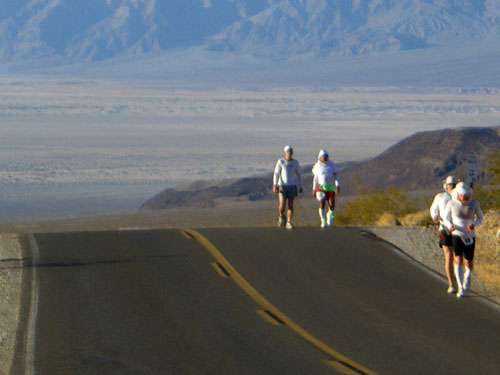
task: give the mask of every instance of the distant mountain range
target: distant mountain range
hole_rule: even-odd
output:
[[[217,49],[241,51],[250,50],[279,58],[284,57],[347,55],[355,55],[373,52],[398,51],[429,48],[452,44],[468,39],[482,38],[490,34],[499,34],[500,7],[497,1],[465,0],[457,1],[397,0],[288,0],[286,1],[272,1],[269,7],[251,17],[247,17],[232,24],[208,39],[208,47]]]
[[[500,38],[500,2],[496,0],[455,0],[451,1],[409,0],[17,0],[0,2],[0,61],[6,63],[36,61],[50,65],[105,60],[120,57],[137,57],[193,49],[239,55],[250,55],[254,58],[294,60],[306,58],[318,58],[437,48],[450,45],[458,46],[481,40],[491,40],[491,46],[497,49]]]
[[[358,183],[365,191],[376,187],[382,189],[393,187],[410,191],[439,190],[442,182],[447,175],[455,175],[463,179],[466,174],[466,160],[469,155],[475,155],[477,159],[477,182],[483,184],[488,182],[489,177],[485,172],[487,164],[486,156],[489,152],[500,149],[500,128],[471,128],[449,129],[417,133],[399,142],[374,158],[365,161],[340,164],[341,195],[355,195]],[[209,182],[198,182],[188,185],[167,189],[143,204],[141,209],[152,210],[179,207],[208,207],[217,205],[217,199],[223,198],[256,200],[274,198],[271,192],[272,178],[272,171],[266,174],[246,178]],[[306,195],[312,189],[311,166],[304,166],[303,171],[303,179]]]

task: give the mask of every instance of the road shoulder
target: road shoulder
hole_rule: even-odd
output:
[[[0,234],[0,334],[0,374],[9,374],[15,351],[17,330],[20,314],[22,283],[22,252],[18,234]]]
[[[366,226],[359,229],[367,231],[387,242],[391,244],[414,260],[421,264],[433,272],[440,275],[445,280],[444,267],[444,257],[442,251],[438,245],[438,235],[435,228],[394,226]],[[500,305],[500,297],[487,288],[485,284],[478,278],[476,273],[472,273],[472,290],[480,295],[485,297],[495,303]],[[445,291],[447,284],[446,281],[444,289]]]

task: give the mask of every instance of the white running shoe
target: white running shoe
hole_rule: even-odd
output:
[[[326,223],[325,219],[322,218],[321,221],[321,228],[325,228],[326,227]]]
[[[460,297],[464,296],[464,292],[462,288],[459,288],[459,289],[456,295],[457,298],[462,298]]]
[[[294,227],[292,223],[291,222],[287,222],[286,225],[286,229],[293,229]]]
[[[456,290],[454,286],[449,286],[448,290],[447,288],[447,293],[451,294],[456,292]]]
[[[327,217],[327,222],[328,226],[332,226],[333,224],[334,219],[335,215],[334,217],[334,212],[330,210],[329,212],[328,210]]]

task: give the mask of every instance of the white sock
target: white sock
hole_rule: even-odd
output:
[[[465,266],[464,281],[464,285],[469,285],[470,283],[470,279],[472,270],[469,267]]]
[[[462,289],[463,283],[463,267],[460,265],[455,264],[454,267],[455,274],[457,282],[459,289]]]
[[[322,220],[325,220],[325,210],[321,208],[319,208],[318,213],[319,211],[319,215]]]

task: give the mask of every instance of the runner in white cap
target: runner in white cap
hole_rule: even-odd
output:
[[[333,161],[329,160],[329,156],[326,150],[320,149],[318,156],[318,160],[312,170],[314,176],[313,181],[313,194],[319,202],[319,212],[322,228],[333,225],[335,204],[335,197],[339,192],[338,168]],[[325,203],[328,202],[329,209],[327,214],[325,216]]]
[[[444,222],[449,231],[451,232],[454,251],[454,267],[458,288],[457,297],[461,297],[470,289],[470,279],[473,266],[473,262],[475,246],[475,227],[481,223],[483,219],[483,214],[479,202],[472,198],[472,190],[463,182],[459,182],[452,193],[452,198],[447,204],[445,209]],[[465,275],[463,272],[463,263],[465,263]]]
[[[444,224],[444,219],[446,204],[452,199],[451,194],[457,183],[457,180],[455,176],[448,176],[444,182],[443,188],[444,192],[439,193],[436,195],[430,208],[430,214],[434,222],[439,222],[439,245],[443,250],[445,260],[444,265],[446,276],[448,280],[448,293],[455,293],[456,289],[453,285],[453,250],[452,237],[446,226]]]
[[[294,199],[298,194],[303,192],[299,162],[293,158],[293,149],[290,145],[284,146],[284,157],[278,160],[275,167],[273,177],[273,191],[277,194],[279,194],[279,214],[278,225],[281,227],[286,226],[287,230],[293,228],[292,220]],[[285,207],[288,200],[288,208],[285,217]]]

